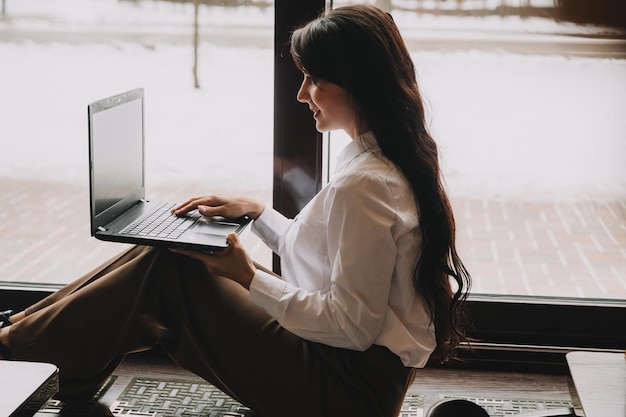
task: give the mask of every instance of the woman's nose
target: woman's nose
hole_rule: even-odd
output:
[[[306,81],[303,81],[299,89],[296,97],[298,101],[302,103],[306,103],[309,99],[309,95],[307,89],[306,91],[305,85]]]

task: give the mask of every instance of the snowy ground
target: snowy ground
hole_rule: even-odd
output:
[[[0,43],[0,177],[70,181],[86,179],[86,103],[140,86],[147,90],[147,139],[150,183],[177,181],[186,176],[200,178],[208,172],[218,172],[229,189],[237,189],[242,177],[253,189],[271,184],[272,102],[272,49],[251,47],[226,47],[206,42],[200,47],[200,90],[194,89],[191,76],[192,54],[191,45],[162,43],[138,44],[125,41],[125,34],[136,32],[190,33],[191,7],[160,2],[120,2],[113,0],[92,0],[89,7],[75,0],[49,2],[32,0],[7,1],[7,14],[0,22],[0,34],[41,31],[54,39],[54,32],[74,33],[78,43],[20,41]],[[626,59],[520,55],[500,51],[468,50],[459,52],[413,52],[422,89],[429,105],[432,130],[440,143],[446,177],[452,192],[469,195],[535,198],[602,198],[626,192],[626,68]],[[271,37],[272,9],[249,8],[238,11],[214,7],[201,9],[202,27],[268,28],[266,35]],[[578,28],[543,20],[527,21],[507,19],[507,32],[549,34],[578,32],[603,32],[603,28]],[[450,28],[450,19],[415,17],[404,13],[397,16],[400,26],[413,36],[416,29]],[[503,28],[501,18],[458,20],[455,28],[498,34]],[[113,34],[111,43],[80,43],[81,33],[98,30]],[[233,152],[244,149],[244,159],[233,159]],[[170,149],[172,143],[189,145]]]

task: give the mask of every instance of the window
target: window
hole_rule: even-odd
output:
[[[194,3],[153,0],[133,1],[98,1],[64,0],[47,3],[34,0],[7,1],[0,19],[0,115],[0,219],[0,280],[36,284],[65,284],[119,253],[126,245],[98,241],[89,235],[87,143],[87,103],[139,87],[146,88],[146,172],[147,196],[175,201],[210,193],[244,193],[272,203],[272,63],[273,9],[271,1],[251,1],[240,7],[229,1],[201,2],[198,11],[197,81],[194,77]],[[250,232],[245,234],[246,243],[260,263],[271,263],[271,256]]]
[[[199,89],[193,88],[192,7],[188,4],[153,1],[98,1],[98,7],[86,8],[77,0],[65,0],[43,5],[33,0],[8,1],[0,23],[0,58],[0,115],[12,123],[0,123],[0,219],[0,280],[63,283],[57,268],[69,246],[58,241],[63,231],[73,234],[86,255],[75,269],[88,270],[87,261],[97,265],[119,250],[88,237],[86,194],[87,187],[85,106],[90,101],[141,85],[147,89],[147,135],[159,137],[148,150],[148,191],[167,197],[209,192],[203,170],[196,167],[203,153],[217,152],[222,165],[214,167],[224,191],[242,192],[273,200],[273,206],[290,216],[320,187],[342,139],[334,131],[329,141],[317,133],[307,108],[294,100],[302,78],[283,49],[291,28],[317,15],[325,6],[324,0],[275,0],[273,9],[260,3],[238,8],[203,4],[200,9]],[[549,233],[540,225],[548,215],[526,201],[508,206],[511,195],[524,197],[555,184],[543,181],[550,159],[565,161],[564,171],[547,170],[554,182],[580,164],[577,174],[589,171],[587,160],[596,162],[593,180],[606,179],[612,194],[616,189],[618,205],[601,203],[593,215],[590,197],[568,212],[561,210],[572,234],[578,238],[581,215],[615,238],[601,241],[598,235],[578,245],[583,252],[598,246],[622,258],[586,262],[624,275],[624,170],[612,175],[625,154],[622,141],[625,125],[615,112],[624,107],[624,55],[605,57],[554,54],[553,48],[567,44],[576,48],[596,44],[605,51],[624,51],[622,36],[604,40],[593,27],[561,23],[560,29],[591,31],[583,41],[573,36],[555,38],[541,32],[524,37],[528,42],[513,42],[511,31],[524,32],[534,18],[500,17],[500,1],[393,1],[391,10],[414,54],[419,82],[427,100],[432,131],[441,144],[443,168],[455,206],[462,254],[475,276],[475,287],[470,303],[479,357],[495,363],[523,360],[527,363],[563,362],[562,353],[570,349],[624,349],[626,338],[619,330],[626,321],[625,296],[613,291],[578,293],[571,281],[527,292],[502,287],[499,280],[518,282],[521,274],[514,254],[505,256],[504,248],[517,247],[560,262],[556,248],[533,248],[532,236]],[[509,236],[493,218],[479,217],[481,228],[471,225],[464,213],[484,212],[486,208],[506,212],[512,224],[514,209],[525,208],[515,222],[520,228],[513,247]],[[500,26],[498,36],[462,26],[477,19],[461,20],[448,15],[458,14],[457,3],[471,11],[476,4],[487,5],[489,15],[478,21]],[[45,294],[6,284],[0,291],[0,305],[25,305]],[[559,129],[568,135],[590,134],[575,154],[538,135]],[[566,94],[590,112],[575,107],[571,118],[550,102],[558,94]],[[218,147],[179,146],[175,153],[165,149],[167,143],[201,142],[210,137],[220,143]],[[19,229],[18,219],[36,217],[47,234]],[[249,148],[251,160],[238,161],[228,158],[229,146]],[[528,107],[512,107],[512,86],[521,84]],[[540,257],[534,259],[526,277],[546,281]],[[607,192],[577,178],[566,191],[577,193],[577,186]],[[583,260],[579,280],[593,282],[594,277]],[[503,49],[512,45],[539,48],[535,53]],[[528,4],[542,10],[553,1],[531,0]],[[514,133],[513,149],[497,139]],[[72,227],[54,231],[59,220],[74,222]],[[106,73],[96,82],[85,81],[97,70]],[[562,271],[547,265],[549,273],[559,280]],[[179,163],[162,160],[157,156],[165,153]],[[604,216],[622,219],[613,227]],[[500,180],[483,189],[485,178]],[[489,196],[468,204],[481,191]],[[220,117],[226,108],[237,119]],[[172,178],[187,173],[184,185]],[[529,136],[534,148],[520,142]],[[274,71],[273,104],[270,76]],[[528,72],[518,73],[523,65],[530,65]],[[594,126],[585,122],[594,114]],[[539,123],[554,123],[548,130]],[[482,156],[468,159],[467,152]],[[560,204],[550,203],[555,213]],[[327,140],[331,149],[320,146]]]

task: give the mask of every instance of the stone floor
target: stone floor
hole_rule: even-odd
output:
[[[460,254],[474,278],[473,293],[519,294],[523,295],[626,299],[626,196],[612,201],[538,202],[509,201],[504,199],[453,199]],[[90,236],[86,186],[0,179],[0,281],[65,283],[87,272],[124,249],[125,245],[98,241]],[[245,231],[243,241],[255,260],[270,265],[271,254],[252,233]],[[159,197],[168,198],[197,195],[198,191],[192,186],[182,188],[177,186],[153,190]]]

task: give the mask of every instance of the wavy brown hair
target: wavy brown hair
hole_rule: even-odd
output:
[[[297,67],[313,77],[337,84],[348,91],[359,116],[372,131],[384,155],[398,167],[409,182],[415,197],[423,244],[420,260],[414,272],[413,283],[416,292],[424,298],[435,326],[437,345],[434,358],[445,361],[456,358],[456,348],[462,341],[466,341],[464,304],[471,284],[471,278],[457,253],[455,242],[455,221],[449,200],[442,184],[437,146],[426,127],[424,106],[416,79],[415,67],[401,35],[390,14],[372,6],[355,5],[337,8],[326,13],[293,32],[290,42],[290,52]],[[450,278],[455,281],[455,290]]]

